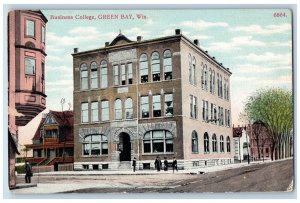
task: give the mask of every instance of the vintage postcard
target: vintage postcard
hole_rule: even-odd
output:
[[[119,9],[61,10],[42,9],[38,10],[18,10],[12,9],[7,12],[7,27],[8,129],[9,191],[13,197],[26,194],[32,194],[83,193],[165,193],[290,192],[294,192],[294,139],[293,74],[293,10],[288,7],[279,8],[243,9],[216,9],[210,8],[126,10]]]

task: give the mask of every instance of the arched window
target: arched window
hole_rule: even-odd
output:
[[[156,130],[152,131],[149,131],[144,134],[143,143],[144,153],[166,153],[173,152],[173,136],[170,131],[164,130]]]
[[[102,134],[93,134],[91,135],[87,135],[83,140],[83,155],[89,156],[93,156],[104,155],[108,154],[108,145],[107,136]]]
[[[222,76],[220,74],[220,96],[222,99],[223,95],[223,90],[222,87],[223,89],[222,85],[223,87],[222,80]]]
[[[193,131],[192,134],[192,152],[194,153],[198,153],[198,136],[196,131]]]
[[[86,64],[85,63],[81,65],[80,70],[81,86],[81,90],[85,90],[88,89],[88,69]]]
[[[114,111],[115,109],[115,120],[121,120],[122,118],[122,103],[120,99],[116,99],[118,100],[115,100]]]
[[[212,139],[212,150],[213,152],[217,152],[217,138],[215,134],[213,134]]]
[[[194,84],[192,82],[192,58],[191,54],[188,55],[189,67],[189,80],[190,84]]]
[[[215,94],[215,72],[213,69],[212,74],[212,93]]]
[[[172,75],[172,54],[170,50],[166,50],[164,53],[164,58],[163,62],[164,70],[164,79],[167,80],[171,80],[173,78]]]
[[[227,152],[230,152],[231,150],[230,144],[231,146],[230,142],[230,138],[228,135],[226,139],[227,148]]]
[[[204,84],[206,92],[208,89],[208,75],[207,71],[208,73],[207,69],[207,65],[205,63],[204,68]]]
[[[213,70],[209,69],[209,85],[210,83],[209,88],[210,86],[209,90],[210,88],[210,93],[213,93],[212,84],[212,71]]]
[[[104,59],[103,62],[102,60],[100,65],[101,73],[101,88],[105,88],[108,87],[108,74],[107,63]]]
[[[160,57],[158,52],[153,52],[151,57],[151,61],[152,77],[152,81],[160,81]]]
[[[140,57],[140,61],[139,59],[140,65],[140,71],[141,83],[145,83],[148,82],[148,61],[147,56],[146,54],[142,54]]]
[[[209,153],[209,136],[207,132],[205,132],[204,135],[204,151],[205,153]]]
[[[220,137],[220,152],[224,152],[224,138],[222,134]]]
[[[92,62],[90,68],[90,76],[91,88],[98,88],[98,71],[96,62]]]
[[[125,102],[125,115],[126,119],[132,119],[133,117],[133,107],[132,100],[131,98],[127,98]]]
[[[217,88],[218,96],[220,96],[220,84],[219,75],[217,72]]]

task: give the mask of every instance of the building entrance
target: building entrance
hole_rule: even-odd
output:
[[[120,161],[131,161],[131,147],[130,136],[126,133],[121,133],[119,136],[119,145],[120,157]]]

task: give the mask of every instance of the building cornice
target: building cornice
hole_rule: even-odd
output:
[[[35,51],[39,51],[40,52],[45,56],[47,56],[47,55],[42,49],[30,47],[23,45],[15,45],[16,48],[20,48],[27,49]]]

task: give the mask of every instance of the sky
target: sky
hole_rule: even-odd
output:
[[[73,74],[72,54],[75,47],[82,51],[104,47],[105,42],[110,42],[121,32],[131,40],[135,41],[137,36],[141,35],[145,39],[153,39],[159,37],[174,35],[176,28],[181,29],[182,33],[191,40],[198,39],[202,49],[208,51],[209,55],[214,56],[218,62],[223,63],[224,67],[229,68],[232,73],[230,80],[231,86],[231,101],[232,125],[242,124],[238,115],[243,111],[243,107],[248,97],[252,95],[257,89],[279,87],[292,91],[292,20],[290,11],[285,9],[215,9],[177,10],[42,10],[48,21],[46,31],[46,82],[47,108],[44,112],[51,110],[61,111],[62,107],[60,103],[61,98],[65,98],[64,110],[69,109],[68,102],[73,106]],[[42,114],[40,114],[26,126],[19,128],[20,144],[30,144]],[[119,14],[119,19],[97,19],[98,15]],[[74,20],[60,20],[51,18],[51,16],[72,16]],[[94,20],[76,19],[76,16],[85,16],[94,16]],[[121,15],[132,15],[135,19],[120,19]],[[145,15],[146,19],[138,19],[137,14]],[[276,16],[279,12],[282,16]]]

